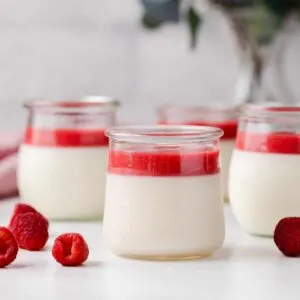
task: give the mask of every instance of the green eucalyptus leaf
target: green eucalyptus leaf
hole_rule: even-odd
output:
[[[246,10],[245,13],[244,19],[247,27],[251,36],[255,38],[256,41],[260,44],[266,44],[270,42],[277,31],[277,30],[280,25],[280,18],[272,13],[263,2],[257,1],[255,5],[247,12]]]
[[[190,45],[192,49],[195,49],[197,44],[197,40],[199,28],[201,24],[201,18],[193,7],[190,7],[187,13],[187,17],[188,25],[190,36]]]
[[[158,28],[162,25],[162,22],[159,21],[152,17],[147,14],[144,14],[141,20],[142,26],[147,29],[154,30]]]
[[[263,1],[269,9],[277,15],[281,17],[283,17],[287,15],[289,13],[293,11],[299,11],[300,7],[300,1],[298,0],[263,0]]]

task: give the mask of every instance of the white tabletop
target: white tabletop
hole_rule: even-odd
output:
[[[283,299],[299,299],[300,283],[300,259],[283,257],[276,249],[271,239],[251,237],[242,232],[234,220],[229,208],[226,208],[227,234],[224,247],[211,258],[203,260],[180,262],[149,262],[129,260],[116,257],[108,252],[103,246],[101,236],[101,225],[96,223],[51,223],[51,238],[45,251],[37,252],[20,251],[16,261],[6,269],[0,269],[0,298],[4,300],[16,299],[29,300],[91,299],[104,300],[126,299],[131,300],[147,300],[184,299],[188,300],[201,299],[239,300],[256,299],[272,300]],[[90,247],[90,258],[84,267],[70,268],[62,267],[55,262],[51,254],[51,247],[53,239],[56,235],[71,231],[80,232],[85,236]],[[0,202],[0,221],[4,226],[9,219],[15,200]]]

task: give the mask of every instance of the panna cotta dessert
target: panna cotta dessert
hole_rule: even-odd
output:
[[[243,108],[240,120],[240,128],[237,136],[236,147],[233,153],[232,161],[230,169],[229,192],[232,208],[237,220],[246,231],[252,234],[267,236],[272,236],[276,225],[281,218],[292,216],[300,216],[300,187],[299,183],[300,173],[300,108],[294,107],[273,107],[248,105]]]
[[[220,129],[209,127],[159,125],[155,126],[131,126],[117,127],[107,131],[110,141],[103,234],[106,244],[115,254],[125,257],[160,260],[198,258],[210,255],[222,246],[225,233],[222,199],[219,159],[219,137],[223,134]]]
[[[33,102],[25,105],[30,111],[30,121],[25,131],[24,141],[20,148],[17,176],[21,200],[33,206],[48,218],[58,220],[79,220],[98,219],[102,218],[104,208],[108,145],[108,139],[105,135],[105,129],[115,124],[115,102],[98,100],[90,102],[85,101],[53,102]]]
[[[222,188],[224,201],[228,203],[228,175],[232,152],[234,148],[235,141],[237,130],[237,121],[236,110],[232,108],[204,107],[184,107],[171,105],[169,106],[162,106],[158,111],[159,124],[178,124],[200,126],[213,126],[222,129],[224,133],[220,141],[221,164],[222,168],[221,175]]]

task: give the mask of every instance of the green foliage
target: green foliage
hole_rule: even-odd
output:
[[[158,20],[152,17],[147,14],[144,14],[141,20],[143,27],[147,29],[153,30],[159,27],[161,27],[159,26],[163,24],[162,23],[158,21]]]
[[[267,8],[275,14],[281,17],[283,17],[285,16],[292,11],[293,11],[297,10],[299,13],[300,9],[300,1],[298,0],[263,0],[263,1]]]
[[[300,12],[300,0],[210,0],[213,4],[222,6],[229,11],[233,11],[241,16],[250,35],[256,40],[258,44],[265,44],[270,42],[286,16],[290,13],[294,11]],[[160,28],[164,23],[175,22],[175,23],[179,21],[179,13],[181,0],[158,1],[146,0],[141,0],[145,8],[145,12],[141,20],[143,27],[150,30],[154,30]],[[197,45],[199,31],[202,21],[201,16],[192,5],[188,10],[184,19],[187,24],[190,38],[190,43],[191,49],[195,49]]]
[[[193,50],[196,47],[197,43],[197,41],[198,31],[201,24],[201,19],[193,7],[190,7],[188,11],[187,16],[188,25],[190,36],[190,45]]]

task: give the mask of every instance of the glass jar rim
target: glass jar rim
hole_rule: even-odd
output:
[[[238,111],[238,106],[232,107],[230,107],[222,105],[215,106],[201,105],[189,105],[191,106],[179,105],[168,104],[157,107],[157,112],[159,113],[163,113],[167,110],[178,112],[186,111],[187,112],[195,113],[199,112],[200,113],[234,113]]]
[[[211,122],[212,126],[214,122],[223,122],[237,120],[239,111],[238,106],[232,107],[224,106],[218,105],[220,106],[196,105],[191,106],[179,105],[169,105],[163,105],[156,108],[156,111],[160,122],[174,124],[188,124],[192,125],[198,122],[209,122],[202,125],[207,125]]]
[[[298,116],[299,118],[300,112],[300,105],[286,105],[279,103],[264,103],[262,104],[245,104],[240,107],[240,114],[241,114],[247,117],[253,117],[251,118],[260,117],[270,117],[291,116]]]
[[[96,107],[106,106],[107,105],[114,106],[118,106],[120,105],[119,101],[112,97],[106,96],[88,96],[82,98],[78,100],[29,100],[24,102],[24,107],[27,108],[61,108],[68,109],[68,108],[72,109]]]
[[[164,144],[177,143],[179,144],[186,143],[207,142],[215,140],[219,138],[223,135],[223,130],[215,127],[205,126],[179,125],[129,125],[127,126],[120,126],[114,127],[107,129],[105,133],[108,137],[118,141],[140,143],[153,143]]]

